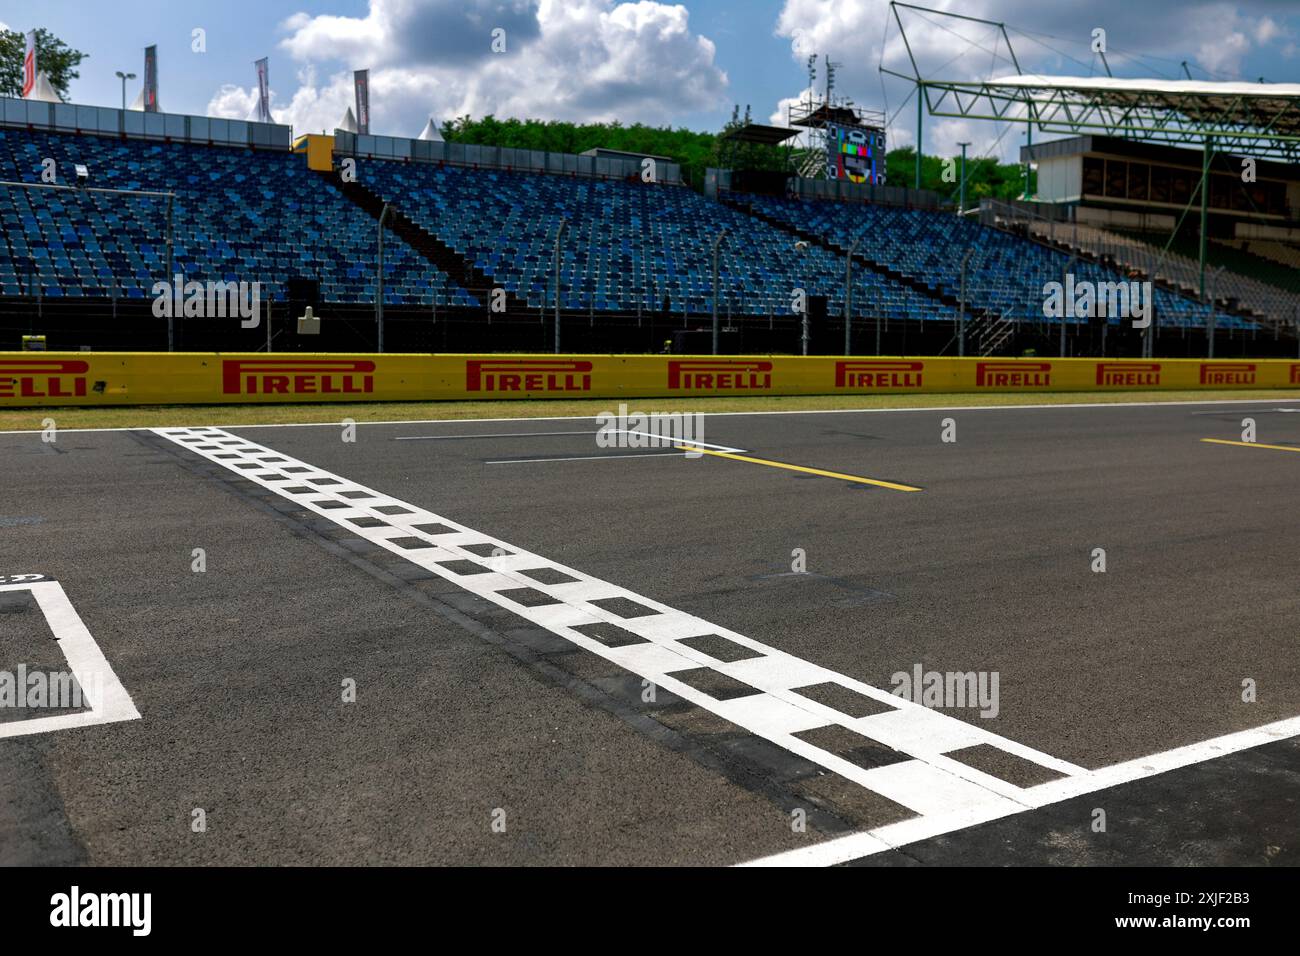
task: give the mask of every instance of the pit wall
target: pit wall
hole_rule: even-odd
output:
[[[0,407],[255,403],[591,398],[652,398],[710,396],[1094,391],[1300,388],[1300,360],[1101,359],[861,358],[766,356],[323,354],[175,353],[0,352]]]

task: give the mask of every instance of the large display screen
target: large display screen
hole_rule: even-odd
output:
[[[881,184],[883,180],[884,135],[883,131],[844,126],[830,125],[826,127],[827,138],[827,175],[829,179],[845,180],[856,183]]]

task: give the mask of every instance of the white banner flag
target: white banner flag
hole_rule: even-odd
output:
[[[23,76],[21,92],[22,98],[28,98],[35,87],[37,70],[36,33],[33,29],[26,34],[26,48],[23,63]]]
[[[143,92],[143,111],[155,113],[160,112],[158,97],[158,75],[156,45],[145,47],[144,85]]]
[[[354,82],[356,102],[356,118],[359,135],[369,135],[369,95],[368,70],[354,70]]]
[[[260,122],[273,122],[269,106],[269,65],[268,58],[262,58],[254,62],[257,72],[258,94],[258,102],[257,115]]]

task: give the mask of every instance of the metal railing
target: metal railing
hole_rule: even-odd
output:
[[[981,207],[981,221],[986,225],[1006,230],[1022,226],[1031,237],[1076,254],[1111,263],[1117,268],[1136,271],[1159,283],[1172,287],[1188,297],[1199,300],[1200,267],[1194,259],[1094,225],[1050,220],[1029,210],[992,200],[983,200]],[[1279,323],[1289,325],[1300,306],[1300,296],[1256,279],[1229,271],[1223,271],[1216,278],[1213,290],[1216,303],[1235,300],[1247,319],[1264,320],[1271,328]]]

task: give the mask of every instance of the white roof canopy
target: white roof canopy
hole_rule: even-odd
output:
[[[1194,80],[1136,79],[1129,78],[1053,76],[1037,74],[1016,74],[991,79],[986,82],[991,86],[1124,93],[1153,93],[1182,96],[1262,97],[1281,98],[1300,97],[1300,83],[1282,83],[1218,82]]]

